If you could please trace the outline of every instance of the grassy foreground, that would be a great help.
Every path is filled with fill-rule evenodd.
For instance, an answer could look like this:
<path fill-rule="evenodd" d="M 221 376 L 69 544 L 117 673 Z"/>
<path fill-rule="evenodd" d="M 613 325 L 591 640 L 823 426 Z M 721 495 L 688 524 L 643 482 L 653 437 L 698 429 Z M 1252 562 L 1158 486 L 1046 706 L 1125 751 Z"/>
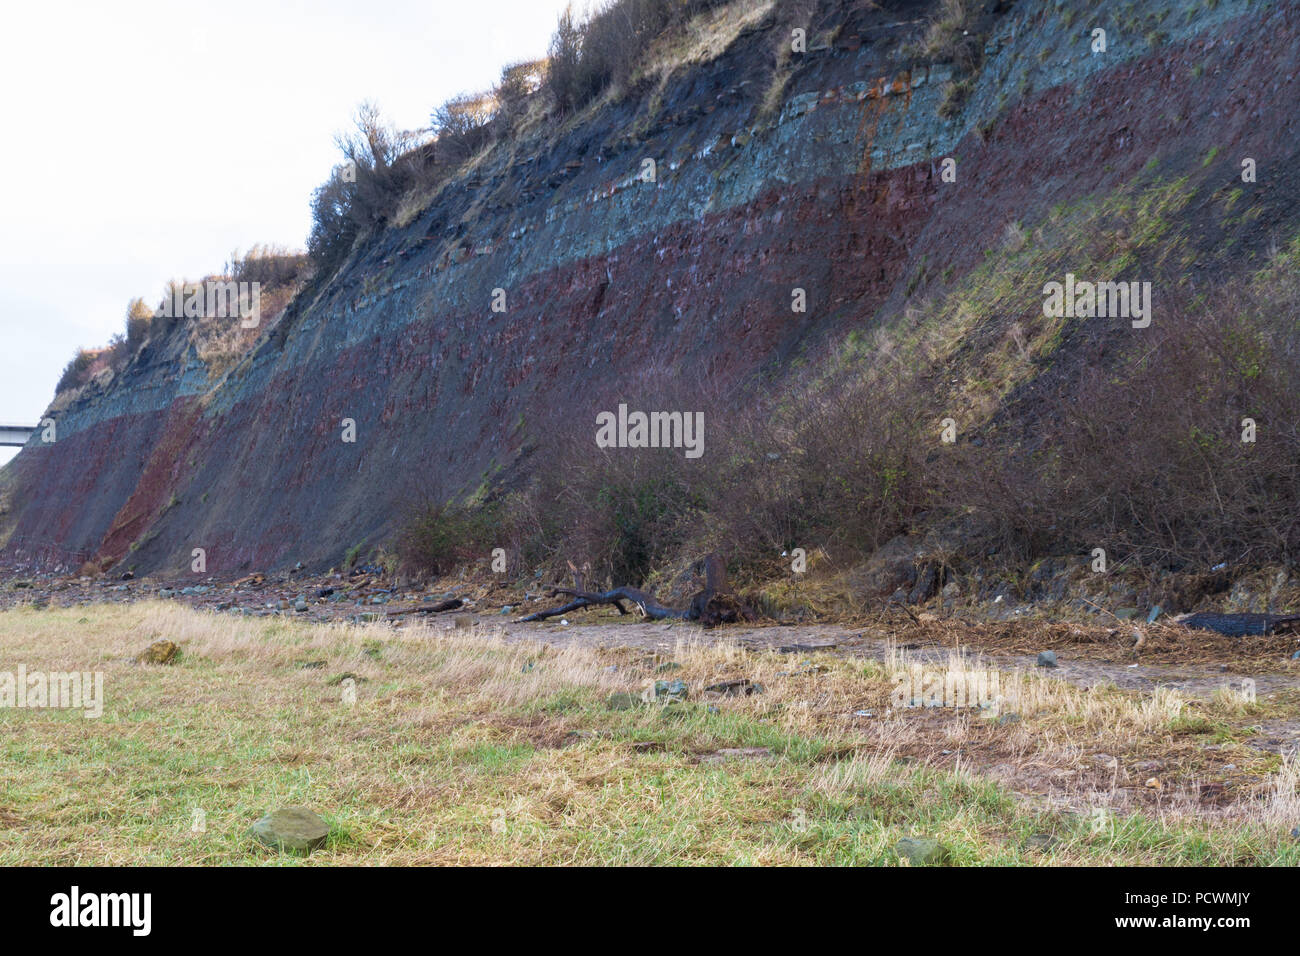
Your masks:
<path fill-rule="evenodd" d="M 1049 765 L 1107 738 L 1175 746 L 1197 721 L 1218 728 L 1216 739 L 1230 746 L 1239 704 L 1213 701 L 1189 719 L 1188 704 L 1167 696 L 1141 699 L 1108 689 L 1092 693 L 1034 677 L 1004 675 L 1003 692 L 1015 691 L 1022 719 L 1003 727 L 960 713 L 918 723 L 916 711 L 886 712 L 898 664 L 794 657 L 722 647 L 679 646 L 663 673 L 641 652 L 505 644 L 483 628 L 321 626 L 200 613 L 171 603 L 0 612 L 0 671 L 102 670 L 104 715 L 89 720 L 79 711 L 0 708 L 0 864 L 297 864 L 305 861 L 260 846 L 247 835 L 248 826 L 270 808 L 304 804 L 331 823 L 330 841 L 305 864 L 897 864 L 896 841 L 908 835 L 939 839 L 954 864 L 1288 864 L 1300 863 L 1300 842 L 1287 833 L 1298 809 L 1295 766 L 1264 758 L 1257 768 L 1268 785 L 1251 804 L 1208 816 L 1174 800 L 1119 811 L 1100 828 L 1088 807 L 1017 795 L 960 765 L 939 767 L 940 744 L 974 751 L 996 739 L 1023 766 Z M 690 701 L 609 709 L 610 694 L 641 691 L 655 678 L 687 681 Z M 749 698 L 699 694 L 704 685 L 738 676 L 761 681 L 767 692 Z M 170 667 L 134 664 L 133 657 L 158 637 L 178 642 L 183 653 Z M 355 703 L 348 703 L 338 680 L 346 672 L 357 678 Z"/>

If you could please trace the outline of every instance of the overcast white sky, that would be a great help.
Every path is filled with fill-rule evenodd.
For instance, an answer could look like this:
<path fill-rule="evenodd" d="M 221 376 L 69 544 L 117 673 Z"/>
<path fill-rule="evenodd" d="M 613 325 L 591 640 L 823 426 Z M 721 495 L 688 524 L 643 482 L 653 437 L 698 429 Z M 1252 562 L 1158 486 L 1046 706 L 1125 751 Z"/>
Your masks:
<path fill-rule="evenodd" d="M 395 124 L 410 129 L 426 127 L 431 109 L 457 93 L 489 88 L 508 61 L 543 56 L 564 0 L 112 0 L 7 4 L 0 44 L 0 88 L 5 91 L 4 141 L 0 149 L 0 254 L 0 421 L 33 424 L 51 399 L 58 375 L 77 347 L 103 345 L 122 325 L 128 299 L 143 295 L 152 305 L 170 277 L 199 277 L 219 269 L 232 250 L 264 241 L 305 248 L 311 193 L 338 160 L 333 141 L 363 99 L 375 99 Z M 0 465 L 15 452 L 0 448 Z"/>

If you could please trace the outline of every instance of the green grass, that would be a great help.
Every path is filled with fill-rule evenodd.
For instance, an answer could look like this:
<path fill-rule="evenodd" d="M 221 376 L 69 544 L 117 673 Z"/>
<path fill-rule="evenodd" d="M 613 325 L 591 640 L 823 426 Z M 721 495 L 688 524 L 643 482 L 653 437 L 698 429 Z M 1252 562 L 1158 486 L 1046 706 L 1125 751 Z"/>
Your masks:
<path fill-rule="evenodd" d="M 945 844 L 952 864 L 1035 865 L 1046 863 L 1214 865 L 1300 862 L 1300 846 L 1273 825 L 1238 819 L 1222 822 L 1168 813 L 1127 812 L 1098 830 L 1086 806 L 1069 812 L 1020 798 L 979 774 L 934 766 L 925 756 L 896 754 L 887 739 L 846 726 L 842 711 L 889 692 L 888 666 L 831 659 L 812 677 L 780 677 L 790 658 L 720 648 L 678 647 L 679 675 L 695 689 L 723 674 L 757 673 L 769 688 L 767 694 L 610 710 L 609 693 L 640 689 L 655 672 L 635 662 L 645 652 L 547 648 L 501 642 L 481 632 L 317 625 L 204 614 L 170 604 L 0 612 L 0 669 L 101 669 L 105 676 L 104 716 L 94 721 L 72 711 L 0 709 L 0 757 L 7 771 L 0 801 L 0 865 L 419 864 L 897 864 L 894 844 L 905 835 L 930 835 Z M 1117 689 L 1090 695 L 1050 689 L 1026 715 L 1031 737 L 1102 731 L 1125 700 Z M 332 827 L 327 845 L 305 860 L 281 855 L 252 841 L 247 828 L 267 810 L 296 804 L 316 809 Z M 184 652 L 172 667 L 129 664 L 129 657 L 158 635 L 177 640 Z M 1196 735 L 1220 729 L 1213 721 L 1157 720 L 1146 747 L 1170 730 Z M 326 681 L 345 670 L 360 676 L 355 707 Z M 720 755 L 722 749 L 767 748 L 758 755 Z M 815 691 L 839 700 L 829 708 L 808 697 Z M 1048 849 L 1029 843 L 1046 833 L 1057 841 Z M 302 669 L 303 659 L 326 659 L 324 668 Z M 194 833 L 195 810 L 205 814 L 206 828 Z M 382 635 L 382 656 L 365 654 Z"/>

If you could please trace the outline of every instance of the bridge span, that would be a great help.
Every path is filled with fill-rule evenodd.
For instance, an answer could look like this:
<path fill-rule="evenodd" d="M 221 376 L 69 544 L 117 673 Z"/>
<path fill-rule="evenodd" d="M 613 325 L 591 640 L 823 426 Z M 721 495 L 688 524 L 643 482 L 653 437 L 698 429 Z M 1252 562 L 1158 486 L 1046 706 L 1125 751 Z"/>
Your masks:
<path fill-rule="evenodd" d="M 0 424 L 0 447 L 23 447 L 27 442 L 33 433 L 37 431 L 38 426 L 34 425 L 29 426 L 25 425 Z"/>

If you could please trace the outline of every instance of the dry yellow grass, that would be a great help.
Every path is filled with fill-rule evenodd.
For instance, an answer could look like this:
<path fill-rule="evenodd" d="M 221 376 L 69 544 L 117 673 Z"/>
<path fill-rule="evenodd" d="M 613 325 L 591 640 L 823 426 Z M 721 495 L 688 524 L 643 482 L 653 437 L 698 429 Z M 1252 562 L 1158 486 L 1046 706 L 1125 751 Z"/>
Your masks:
<path fill-rule="evenodd" d="M 1084 692 L 1027 675 L 1001 674 L 1001 689 L 1021 710 L 1020 722 L 1002 725 L 970 709 L 891 707 L 903 654 L 883 664 L 822 656 L 812 659 L 682 642 L 667 659 L 632 648 L 606 651 L 505 642 L 490 628 L 318 625 L 197 612 L 172 603 L 42 610 L 23 607 L 0 613 L 0 670 L 102 670 L 105 688 L 104 715 L 95 721 L 71 711 L 0 709 L 6 775 L 0 803 L 0 864 L 297 863 L 251 841 L 246 828 L 269 808 L 311 806 L 331 823 L 331 838 L 307 865 L 512 863 L 661 864 L 895 863 L 898 838 L 925 831 L 946 843 L 958 864 L 1042 862 L 1028 836 L 1049 831 L 1061 840 L 1048 854 L 1052 863 L 1294 863 L 1296 848 L 1284 830 L 1296 811 L 1296 770 L 1259 768 L 1261 797 L 1229 814 L 1206 814 L 1193 805 L 1123 801 L 1114 771 L 1063 788 L 1073 806 L 1007 791 L 991 778 L 1018 782 L 1084 761 L 1098 741 L 1155 749 L 1186 719 L 1172 696 L 1146 702 L 1117 692 Z M 610 709 L 609 695 L 652 693 L 655 680 L 683 680 L 690 699 Z M 137 652 L 159 637 L 181 645 L 180 659 L 166 668 L 134 663 Z M 706 685 L 742 677 L 763 683 L 766 692 L 743 698 L 703 692 Z M 1114 833 L 1100 837 L 1087 816 L 1096 805 L 1120 809 Z M 958 654 L 945 666 L 964 675 L 980 663 Z"/>
<path fill-rule="evenodd" d="M 742 0 L 696 15 L 679 34 L 668 34 L 654 45 L 637 71 L 635 78 L 644 77 L 662 78 L 684 67 L 711 61 L 723 53 L 743 31 L 761 22 L 775 6 L 774 0 Z"/>

